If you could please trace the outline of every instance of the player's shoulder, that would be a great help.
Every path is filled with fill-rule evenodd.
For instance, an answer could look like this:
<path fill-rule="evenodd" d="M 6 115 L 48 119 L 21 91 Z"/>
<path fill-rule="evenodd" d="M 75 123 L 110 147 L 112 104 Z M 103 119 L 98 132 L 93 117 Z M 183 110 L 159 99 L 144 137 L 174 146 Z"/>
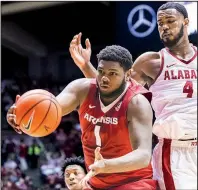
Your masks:
<path fill-rule="evenodd" d="M 135 61 L 132 67 L 135 71 L 136 71 L 140 70 L 145 72 L 146 70 L 147 72 L 147 73 L 156 68 L 156 67 L 160 67 L 161 62 L 160 53 L 158 52 L 153 52 L 149 51 L 151 52 L 147 52 L 140 55 Z"/>
<path fill-rule="evenodd" d="M 77 95 L 77 97 L 78 95 L 80 99 L 82 98 L 83 100 L 84 95 L 88 94 L 90 87 L 91 83 L 93 79 L 92 80 L 87 78 L 79 78 L 81 79 L 77 79 L 68 84 L 66 88 L 70 93 L 73 93 Z"/>
<path fill-rule="evenodd" d="M 133 108 L 136 107 L 144 107 L 144 105 L 150 104 L 148 100 L 142 93 L 139 93 L 137 94 L 131 98 L 131 100 L 129 104 L 129 107 Z"/>
<path fill-rule="evenodd" d="M 142 54 L 137 58 L 135 62 L 140 62 L 138 61 L 144 62 L 149 60 L 158 59 L 160 58 L 160 53 L 158 52 L 148 51 L 150 52 L 146 52 Z"/>
<path fill-rule="evenodd" d="M 76 87 L 80 90 L 81 89 L 89 89 L 90 86 L 93 80 L 94 79 L 86 78 L 79 78 L 81 79 L 77 79 L 73 81 L 72 81 L 71 85 L 74 87 Z"/>
<path fill-rule="evenodd" d="M 91 84 L 94 84 L 95 79 L 85 78 L 79 78 L 81 79 L 77 79 L 71 82 L 69 88 L 71 89 L 70 92 L 74 92 L 79 99 L 80 100 L 80 104 L 82 104 L 86 99 L 90 91 Z"/>
<path fill-rule="evenodd" d="M 150 104 L 147 98 L 142 94 L 137 94 L 131 98 L 131 100 L 128 105 L 128 109 L 127 112 L 128 118 L 132 118 L 130 117 L 141 114 L 143 116 L 147 115 L 145 114 L 150 114 L 152 109 Z"/>

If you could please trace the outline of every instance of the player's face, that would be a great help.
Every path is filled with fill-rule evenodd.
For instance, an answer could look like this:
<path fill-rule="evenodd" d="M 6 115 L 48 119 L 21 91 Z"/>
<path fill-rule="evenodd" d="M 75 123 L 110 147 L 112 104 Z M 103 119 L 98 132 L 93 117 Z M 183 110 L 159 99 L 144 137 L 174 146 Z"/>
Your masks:
<path fill-rule="evenodd" d="M 84 169 L 80 166 L 76 165 L 69 165 L 71 166 L 67 166 L 67 168 L 65 170 L 64 177 L 66 185 L 67 186 L 69 190 L 80 190 L 82 189 L 80 183 L 81 180 L 85 177 L 85 173 Z"/>
<path fill-rule="evenodd" d="M 183 37 L 184 33 L 184 17 L 175 9 L 165 9 L 167 10 L 162 10 L 158 11 L 157 18 L 158 28 L 160 37 L 162 41 L 166 47 L 171 47 L 177 44 L 178 41 Z"/>
<path fill-rule="evenodd" d="M 115 95 L 116 95 L 122 91 L 123 91 L 125 84 L 125 72 L 118 62 L 111 61 L 107 61 L 101 60 L 98 65 L 98 71 L 97 80 L 100 91 L 100 95 L 104 97 L 111 97 Z"/>

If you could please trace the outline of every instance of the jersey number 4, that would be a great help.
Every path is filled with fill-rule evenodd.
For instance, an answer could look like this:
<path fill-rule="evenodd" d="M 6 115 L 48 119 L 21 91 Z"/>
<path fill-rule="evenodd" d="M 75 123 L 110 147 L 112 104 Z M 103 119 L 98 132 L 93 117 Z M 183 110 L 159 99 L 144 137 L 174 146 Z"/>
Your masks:
<path fill-rule="evenodd" d="M 192 98 L 193 90 L 193 85 L 192 81 L 187 81 L 184 86 L 183 89 L 183 93 L 187 93 L 187 98 Z"/>

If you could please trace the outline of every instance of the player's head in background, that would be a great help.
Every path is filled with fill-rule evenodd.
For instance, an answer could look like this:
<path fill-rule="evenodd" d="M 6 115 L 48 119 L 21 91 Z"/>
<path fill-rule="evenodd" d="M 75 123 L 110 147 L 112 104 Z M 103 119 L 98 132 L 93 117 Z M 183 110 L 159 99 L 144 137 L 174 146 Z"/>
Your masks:
<path fill-rule="evenodd" d="M 181 4 L 173 2 L 169 2 L 164 4 L 160 7 L 159 8 L 157 12 L 157 21 L 159 33 L 161 39 L 163 43 L 166 47 L 173 47 L 179 43 L 181 43 L 185 41 L 186 39 L 188 42 L 188 35 L 187 28 L 189 23 L 188 14 L 186 8 Z"/>
<path fill-rule="evenodd" d="M 111 45 L 113 46 L 108 46 L 100 51 L 97 55 L 98 61 L 98 66 L 97 71 L 98 69 L 97 81 L 100 91 L 101 98 L 102 97 L 111 98 L 119 94 L 124 90 L 126 82 L 126 79 L 127 73 L 131 67 L 133 62 L 132 57 L 132 56 L 128 50 L 120 46 L 116 45 Z"/>
<path fill-rule="evenodd" d="M 67 158 L 64 163 L 62 167 L 62 171 L 64 176 L 64 180 L 66 185 L 69 190 L 79 190 L 81 189 L 80 182 L 85 176 L 86 174 L 86 169 L 85 164 L 83 158 L 79 157 L 73 157 L 71 158 Z"/>

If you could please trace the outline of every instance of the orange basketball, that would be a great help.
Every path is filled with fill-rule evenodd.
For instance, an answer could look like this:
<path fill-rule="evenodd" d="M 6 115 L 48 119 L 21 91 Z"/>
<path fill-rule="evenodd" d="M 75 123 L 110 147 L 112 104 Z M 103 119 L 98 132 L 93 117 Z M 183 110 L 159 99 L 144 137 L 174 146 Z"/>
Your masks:
<path fill-rule="evenodd" d="M 60 123 L 62 116 L 62 112 L 61 108 L 54 95 L 49 92 L 45 90 L 39 89 L 34 89 L 36 90 L 31 90 L 23 94 L 18 100 L 16 104 L 16 122 L 20 127 L 21 130 L 25 133 L 31 136 L 36 137 L 41 137 L 46 136 L 50 134 L 54 131 L 55 131 L 58 126 Z"/>

